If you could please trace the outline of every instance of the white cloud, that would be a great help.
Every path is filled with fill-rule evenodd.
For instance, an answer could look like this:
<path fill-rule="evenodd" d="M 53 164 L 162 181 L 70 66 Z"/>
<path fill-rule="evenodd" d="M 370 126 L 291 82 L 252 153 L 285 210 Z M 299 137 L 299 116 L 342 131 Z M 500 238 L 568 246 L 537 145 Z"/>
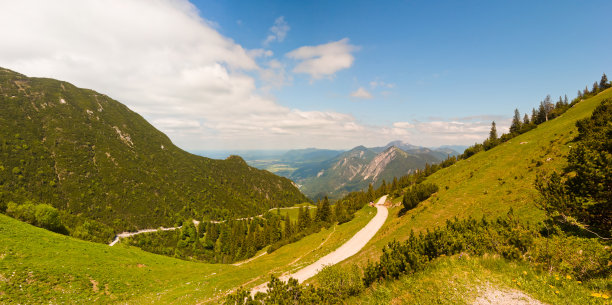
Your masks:
<path fill-rule="evenodd" d="M 270 57 L 274 55 L 273 51 L 264 49 L 250 49 L 252 50 L 248 50 L 247 53 L 250 57 L 254 58 L 265 57 Z"/>
<path fill-rule="evenodd" d="M 300 61 L 293 70 L 294 73 L 299 73 L 308 74 L 314 79 L 319 79 L 323 77 L 332 77 L 337 71 L 351 67 L 355 58 L 351 53 L 358 50 L 358 47 L 349 44 L 349 38 L 345 38 L 338 41 L 332 42 L 325 44 L 314 46 L 303 46 L 286 54 L 285 56 Z"/>
<path fill-rule="evenodd" d="M 454 144 L 465 145 L 481 142 L 488 137 L 491 125 L 490 118 L 495 116 L 481 116 L 475 117 L 454 118 L 449 120 L 437 119 L 425 122 L 414 121 L 414 122 L 394 122 L 391 128 L 385 131 L 386 134 L 401 136 L 409 142 L 430 146 L 437 146 L 446 144 L 450 145 Z M 509 119 L 497 120 L 497 129 L 499 135 L 507 129 L 510 123 Z"/>
<path fill-rule="evenodd" d="M 267 37 L 264 42 L 264 45 L 268 45 L 270 43 L 274 41 L 283 42 L 290 28 L 288 24 L 284 19 L 284 16 L 279 16 L 275 21 L 273 26 L 269 29 L 269 33 Z"/>
<path fill-rule="evenodd" d="M 261 96 L 252 72 L 259 74 L 264 83 L 276 84 L 286 82 L 283 65 L 275 60 L 269 60 L 259 66 L 254 57 L 272 57 L 270 50 L 246 50 L 235 42 L 219 34 L 209 22 L 199 17 L 197 9 L 186 0 L 119 0 L 97 1 L 63 0 L 51 1 L 22 0 L 3 3 L 0 15 L 3 24 L 11 24 L 0 28 L 0 66 L 31 76 L 56 78 L 104 93 L 126 104 L 169 135 L 175 143 L 187 149 L 242 148 L 286 148 L 308 146 L 349 146 L 357 136 L 360 124 L 350 115 L 333 112 L 303 111 L 282 106 L 272 98 Z M 276 32 L 277 40 L 283 40 L 285 33 L 280 26 Z"/>
<path fill-rule="evenodd" d="M 363 99 L 371 99 L 372 97 L 372 95 L 366 90 L 362 87 L 360 87 L 355 91 L 350 94 L 353 97 Z"/>
<path fill-rule="evenodd" d="M 366 141 L 385 141 L 399 139 L 415 139 L 413 143 L 425 145 L 446 137 L 452 140 L 440 144 L 453 144 L 460 129 L 471 131 L 482 140 L 488 132 L 489 121 L 479 130 L 476 125 L 450 125 L 412 122 L 413 126 L 399 122 L 389 127 L 365 125 L 350 115 L 331 111 L 306 111 L 285 107 L 270 97 L 260 95 L 262 88 L 257 86 L 258 79 L 266 86 L 281 85 L 290 80 L 281 61 L 269 58 L 273 55 L 268 49 L 248 50 L 218 32 L 209 22 L 199 17 L 197 9 L 186 0 L 115 0 L 97 1 L 63 0 L 47 1 L 21 0 L 3 2 L 0 17 L 1 22 L 10 26 L 0 26 L 0 66 L 31 76 L 56 78 L 109 95 L 142 115 L 155 126 L 168 134 L 175 143 L 187 149 L 251 149 L 313 147 L 346 148 L 360 144 L 369 145 L 379 144 Z M 327 77 L 352 65 L 355 48 L 345 39 L 323 45 L 299 48 L 287 55 L 300 61 L 294 72 L 310 74 L 314 78 Z"/>

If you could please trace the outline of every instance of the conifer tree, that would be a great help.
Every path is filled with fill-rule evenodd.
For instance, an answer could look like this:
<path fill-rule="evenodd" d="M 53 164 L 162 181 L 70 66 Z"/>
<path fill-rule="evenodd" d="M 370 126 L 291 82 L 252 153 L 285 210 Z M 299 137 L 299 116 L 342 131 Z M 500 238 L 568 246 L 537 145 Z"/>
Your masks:
<path fill-rule="evenodd" d="M 305 207 L 305 212 L 303 218 L 304 216 L 304 228 L 306 228 L 310 226 L 312 222 L 311 214 L 310 211 L 310 207 L 306 206 L 308 207 Z"/>
<path fill-rule="evenodd" d="M 592 89 L 592 93 L 595 94 L 597 94 L 599 91 L 599 87 L 597 82 L 594 82 Z"/>
<path fill-rule="evenodd" d="M 324 198 L 320 203 L 318 207 L 316 217 L 317 221 L 322 222 L 329 222 L 331 219 L 331 210 L 328 197 L 326 195 Z"/>
<path fill-rule="evenodd" d="M 526 126 L 530 124 L 529 116 L 527 114 L 526 112 L 523 118 L 523 126 Z"/>
<path fill-rule="evenodd" d="M 297 225 L 299 230 L 302 230 L 306 228 L 305 219 L 305 212 L 304 207 L 300 207 L 298 213 L 298 221 Z"/>
<path fill-rule="evenodd" d="M 496 128 L 496 124 L 494 120 L 491 125 L 491 131 L 490 129 L 489 139 L 492 141 L 497 141 L 498 137 L 497 131 Z"/>
<path fill-rule="evenodd" d="M 605 73 L 603 73 L 599 84 L 599 88 L 602 90 L 604 90 L 610 87 L 610 84 Z"/>
<path fill-rule="evenodd" d="M 287 239 L 293 234 L 293 227 L 291 221 L 291 220 L 288 214 L 286 214 L 285 219 L 285 223 L 284 238 Z"/>
<path fill-rule="evenodd" d="M 510 132 L 513 133 L 517 134 L 520 133 L 521 127 L 521 123 L 520 114 L 518 109 L 515 109 L 514 115 L 511 126 L 510 127 Z"/>

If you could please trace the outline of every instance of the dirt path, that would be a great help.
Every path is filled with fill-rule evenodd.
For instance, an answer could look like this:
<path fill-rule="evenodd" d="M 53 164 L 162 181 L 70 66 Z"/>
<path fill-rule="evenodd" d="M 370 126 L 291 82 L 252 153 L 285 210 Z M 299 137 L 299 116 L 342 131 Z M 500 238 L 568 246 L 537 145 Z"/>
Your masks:
<path fill-rule="evenodd" d="M 531 297 L 525 293 L 519 290 L 511 289 L 502 290 L 493 286 L 489 284 L 489 285 L 483 288 L 480 294 L 472 304 L 473 305 L 541 305 L 545 305 L 545 304 Z"/>
<path fill-rule="evenodd" d="M 296 278 L 300 283 L 320 272 L 324 266 L 336 264 L 352 256 L 361 250 L 377 232 L 383 225 L 388 215 L 388 211 L 384 204 L 387 197 L 386 195 L 381 197 L 376 204 L 377 213 L 373 219 L 363 228 L 358 232 L 349 240 L 336 250 L 321 258 L 314 263 L 299 270 L 295 273 L 279 277 L 280 280 L 286 281 L 290 278 Z M 251 292 L 253 295 L 259 292 L 265 292 L 267 288 L 267 283 L 264 283 L 253 288 Z"/>
<path fill-rule="evenodd" d="M 173 227 L 167 228 L 161 227 L 157 229 L 145 229 L 134 232 L 123 232 L 116 235 L 114 239 L 109 245 L 109 246 L 113 246 L 120 241 L 121 238 L 131 237 L 132 236 L 145 233 L 148 233 L 160 231 L 172 231 L 178 229 L 179 229 L 183 226 L 178 226 L 180 227 Z M 193 220 L 193 223 L 197 226 L 199 225 L 200 221 Z"/>

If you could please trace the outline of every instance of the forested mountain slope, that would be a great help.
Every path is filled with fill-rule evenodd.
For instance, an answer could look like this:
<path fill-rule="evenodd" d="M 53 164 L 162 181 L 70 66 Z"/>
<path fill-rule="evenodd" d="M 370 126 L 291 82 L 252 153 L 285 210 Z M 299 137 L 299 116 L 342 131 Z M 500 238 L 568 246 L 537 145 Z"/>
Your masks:
<path fill-rule="evenodd" d="M 173 145 L 169 138 L 124 105 L 104 95 L 91 90 L 78 88 L 66 82 L 51 79 L 31 78 L 0 67 L 0 202 L 6 204 L 11 201 L 21 204 L 28 201 L 50 204 L 62 211 L 62 219 L 71 231 L 78 230 L 83 237 L 100 241 L 109 238 L 109 228 L 116 231 L 138 228 L 167 226 L 191 217 L 208 218 L 255 215 L 274 207 L 293 205 L 307 200 L 289 179 L 279 177 L 268 172 L 250 167 L 239 157 L 231 157 L 225 160 L 214 160 L 190 154 Z"/>

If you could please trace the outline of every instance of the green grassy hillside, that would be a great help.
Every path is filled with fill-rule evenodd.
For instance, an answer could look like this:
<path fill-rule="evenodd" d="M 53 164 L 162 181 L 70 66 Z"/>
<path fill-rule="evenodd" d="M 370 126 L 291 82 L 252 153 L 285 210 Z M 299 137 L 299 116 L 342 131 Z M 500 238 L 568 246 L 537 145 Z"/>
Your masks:
<path fill-rule="evenodd" d="M 444 225 L 446 221 L 455 217 L 461 218 L 485 216 L 489 219 L 506 214 L 511 207 L 521 221 L 534 223 L 544 220 L 544 213 L 536 207 L 535 202 L 540 197 L 534 185 L 537 174 L 547 175 L 564 167 L 567 155 L 577 134 L 576 121 L 590 116 L 593 111 L 604 99 L 612 97 L 612 88 L 596 96 L 582 101 L 570 109 L 560 117 L 542 124 L 536 128 L 488 151 L 484 151 L 429 176 L 425 182 L 435 183 L 441 188 L 436 194 L 403 216 L 399 216 L 400 206 L 393 208 L 389 218 L 381 230 L 361 252 L 340 264 L 345 267 L 355 264 L 364 266 L 368 261 L 378 261 L 383 247 L 393 240 L 406 240 L 411 230 L 420 232 Z M 538 269 L 526 262 L 509 261 L 498 256 L 470 257 L 457 255 L 436 259 L 423 270 L 409 275 L 402 275 L 396 280 L 388 280 L 375 284 L 356 297 L 345 301 L 349 304 L 384 304 L 407 303 L 430 304 L 472 304 L 477 297 L 484 295 L 490 290 L 524 293 L 536 299 L 552 304 L 609 304 L 611 280 L 602 278 L 583 283 L 569 275 L 557 272 L 551 273 Z M 555 249 L 567 253 L 582 253 L 582 249 Z M 395 198 L 394 202 L 399 203 L 402 198 Z"/>
<path fill-rule="evenodd" d="M 400 206 L 393 208 L 387 221 L 381 230 L 360 253 L 346 261 L 345 264 L 364 264 L 368 259 L 377 260 L 383 247 L 391 241 L 396 240 L 401 241 L 407 239 L 411 230 L 418 232 L 446 224 L 446 220 L 456 217 L 463 218 L 469 217 L 478 218 L 483 216 L 494 217 L 503 215 L 512 207 L 516 215 L 525 221 L 536 222 L 544 220 L 544 213 L 533 204 L 539 195 L 534 186 L 536 175 L 548 173 L 554 170 L 559 171 L 566 163 L 565 158 L 572 144 L 572 139 L 577 135 L 576 121 L 588 117 L 603 99 L 612 97 L 612 89 L 608 89 L 596 96 L 580 102 L 556 119 L 543 123 L 535 129 L 514 138 L 488 151 L 481 152 L 465 160 L 460 161 L 429 176 L 424 182 L 436 183 L 440 189 L 437 193 L 414 209 L 399 217 Z M 402 198 L 397 198 L 393 201 L 399 204 Z"/>
<path fill-rule="evenodd" d="M 257 215 L 273 207 L 287 206 L 308 201 L 290 180 L 250 167 L 239 157 L 231 157 L 226 160 L 214 160 L 189 154 L 172 144 L 168 137 L 156 129 L 139 115 L 120 103 L 102 94 L 90 90 L 78 88 L 68 83 L 51 79 L 32 78 L 0 68 L 0 202 L 14 201 L 19 204 L 29 201 L 48 203 L 61 210 L 68 212 L 64 218 L 71 230 L 87 231 L 93 222 L 84 223 L 87 219 L 97 221 L 117 231 L 131 229 L 174 225 L 178 221 L 190 218 L 210 218 Z M 111 236 L 96 236 L 103 241 Z M 96 235 L 95 230 L 91 230 L 90 234 Z"/>
<path fill-rule="evenodd" d="M 271 254 L 265 254 L 239 266 L 223 264 L 209 264 L 190 262 L 144 252 L 136 248 L 119 245 L 112 247 L 100 244 L 83 241 L 40 229 L 0 214 L 0 304 L 27 302 L 31 304 L 41 303 L 104 304 L 116 302 L 139 304 L 147 303 L 166 304 L 220 303 L 226 293 L 239 286 L 254 286 L 269 280 L 270 273 L 278 276 L 287 271 L 293 271 L 314 261 L 337 248 L 363 227 L 376 213 L 375 208 L 367 207 L 357 212 L 353 220 L 308 236 L 297 242 L 280 248 Z"/>

